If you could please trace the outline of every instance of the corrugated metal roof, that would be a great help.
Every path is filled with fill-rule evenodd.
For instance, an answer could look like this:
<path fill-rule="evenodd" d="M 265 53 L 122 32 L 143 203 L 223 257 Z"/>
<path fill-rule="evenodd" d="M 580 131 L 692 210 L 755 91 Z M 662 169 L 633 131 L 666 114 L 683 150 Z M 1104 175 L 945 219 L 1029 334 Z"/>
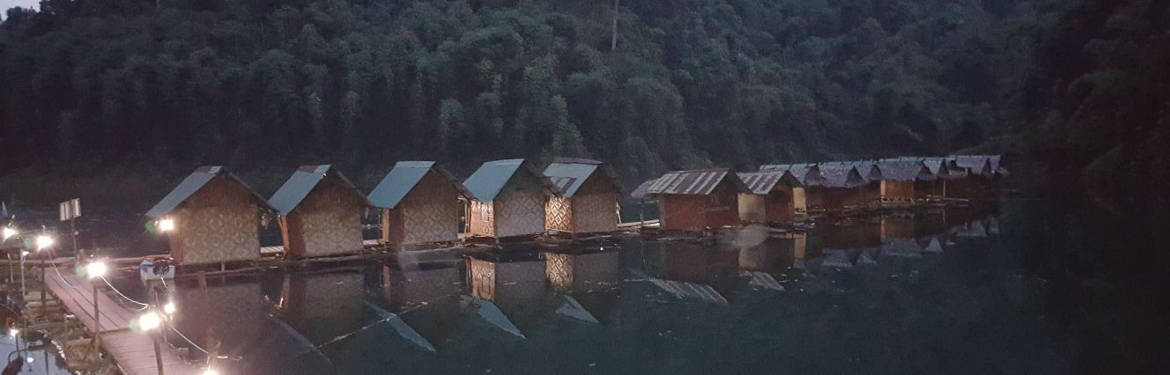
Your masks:
<path fill-rule="evenodd" d="M 475 199 L 485 202 L 492 201 L 501 190 L 506 186 L 508 182 L 522 167 L 542 181 L 545 186 L 555 192 L 560 190 L 524 159 L 506 159 L 486 162 L 462 183 Z"/>
<path fill-rule="evenodd" d="M 554 162 L 547 166 L 543 173 L 559 190 L 566 197 L 572 197 L 576 192 L 586 181 L 592 175 L 599 170 L 606 175 L 614 185 L 615 189 L 620 192 L 622 190 L 618 183 L 616 175 L 611 168 L 596 160 L 576 158 L 557 158 Z"/>
<path fill-rule="evenodd" d="M 433 170 L 444 178 L 451 182 L 464 196 L 471 196 L 466 191 L 460 181 L 433 161 L 398 161 L 390 171 L 375 187 L 367 197 L 373 206 L 381 208 L 393 208 L 404 199 L 427 173 Z"/>
<path fill-rule="evenodd" d="M 884 180 L 899 181 L 908 181 L 923 180 L 925 181 L 934 180 L 936 177 L 921 161 L 913 158 L 891 158 L 889 159 L 881 159 L 878 163 L 881 169 Z"/>
<path fill-rule="evenodd" d="M 798 186 L 802 185 L 788 170 L 767 170 L 766 171 L 737 173 L 738 176 L 752 193 L 762 195 L 770 193 L 779 182 L 784 181 L 792 186 Z"/>
<path fill-rule="evenodd" d="M 293 174 L 273 195 L 268 201 L 269 205 L 278 211 L 279 215 L 284 216 L 291 213 L 326 176 L 331 172 L 342 181 L 343 185 L 349 188 L 367 204 L 369 203 L 365 196 L 342 174 L 330 165 L 308 165 L 299 167 Z"/>
<path fill-rule="evenodd" d="M 198 168 L 191 174 L 187 177 L 146 213 L 147 216 L 154 218 L 161 218 L 169 213 L 198 191 L 217 176 L 222 174 L 240 184 L 260 202 L 263 207 L 269 208 L 266 201 L 241 180 L 222 166 L 203 166 Z"/>
<path fill-rule="evenodd" d="M 826 163 L 817 166 L 823 179 L 820 183 L 813 186 L 820 186 L 834 188 L 850 188 L 864 185 L 866 181 L 854 165 L 841 163 Z"/>
<path fill-rule="evenodd" d="M 995 174 L 1007 174 L 1007 170 L 1000 166 L 1001 157 L 998 155 L 952 155 L 947 158 L 956 166 L 967 170 L 972 174 L 989 176 Z"/>
<path fill-rule="evenodd" d="M 817 167 L 831 167 L 837 165 L 853 166 L 861 176 L 868 181 L 878 181 L 882 179 L 882 174 L 881 169 L 877 162 L 872 160 L 856 160 L 852 161 L 839 161 L 819 163 Z"/>
<path fill-rule="evenodd" d="M 796 164 L 780 164 L 762 165 L 759 171 L 769 171 L 778 170 L 787 171 L 802 184 L 809 185 L 815 185 L 820 184 L 823 178 L 816 163 L 798 163 Z"/>
<path fill-rule="evenodd" d="M 645 198 L 648 194 L 649 187 L 658 179 L 654 179 L 650 179 L 640 184 L 635 190 L 631 192 L 630 197 L 637 199 L 641 199 Z"/>
<path fill-rule="evenodd" d="M 708 195 L 725 179 L 729 179 L 738 190 L 747 192 L 747 188 L 741 180 L 727 169 L 706 169 L 702 170 L 676 171 L 670 172 L 657 179 L 648 188 L 648 194 L 653 195 L 665 194 L 674 195 Z"/>

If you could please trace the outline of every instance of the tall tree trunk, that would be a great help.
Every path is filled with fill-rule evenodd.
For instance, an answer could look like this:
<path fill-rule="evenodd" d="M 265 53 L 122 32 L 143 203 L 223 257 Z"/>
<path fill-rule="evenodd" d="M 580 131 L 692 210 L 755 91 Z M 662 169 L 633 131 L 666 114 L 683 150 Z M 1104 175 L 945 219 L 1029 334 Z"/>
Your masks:
<path fill-rule="evenodd" d="M 617 33 L 618 12 L 619 2 L 621 0 L 614 0 L 612 23 L 611 51 L 616 50 L 618 34 Z"/>

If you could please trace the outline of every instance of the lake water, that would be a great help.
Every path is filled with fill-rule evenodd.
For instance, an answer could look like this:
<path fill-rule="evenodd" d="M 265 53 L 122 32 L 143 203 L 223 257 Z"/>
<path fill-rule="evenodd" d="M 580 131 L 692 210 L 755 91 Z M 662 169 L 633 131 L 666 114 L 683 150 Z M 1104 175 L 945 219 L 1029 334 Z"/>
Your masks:
<path fill-rule="evenodd" d="M 254 277 L 211 278 L 205 295 L 192 281 L 178 284 L 172 297 L 179 306 L 176 326 L 196 343 L 219 342 L 215 366 L 222 374 L 376 374 L 395 373 L 538 374 L 879 373 L 1060 374 L 1083 371 L 1141 369 L 1165 365 L 1165 358 L 1147 355 L 1163 340 L 1144 336 L 1165 332 L 1166 317 L 1152 317 L 1150 308 L 1125 305 L 1129 294 L 1085 265 L 1100 261 L 1084 248 L 1096 246 L 1081 221 L 1047 211 L 1045 205 L 1027 201 L 1009 201 L 994 207 L 916 211 L 857 219 L 821 220 L 807 236 L 789 236 L 754 227 L 708 239 L 628 239 L 587 245 L 587 252 L 525 247 L 478 255 L 472 261 L 405 266 L 370 264 L 342 269 L 271 270 Z M 118 283 L 130 293 L 142 293 L 132 280 Z M 178 335 L 167 338 L 181 347 Z"/>

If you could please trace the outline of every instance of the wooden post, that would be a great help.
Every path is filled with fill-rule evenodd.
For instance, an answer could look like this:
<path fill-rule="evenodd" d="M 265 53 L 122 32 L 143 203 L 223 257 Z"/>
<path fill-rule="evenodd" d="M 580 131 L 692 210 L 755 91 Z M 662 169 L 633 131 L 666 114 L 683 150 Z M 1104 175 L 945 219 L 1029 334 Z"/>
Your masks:
<path fill-rule="evenodd" d="M 94 320 L 95 318 L 92 345 L 96 354 L 100 344 L 99 337 L 101 332 L 100 325 L 100 316 L 98 298 L 98 284 L 91 279 L 93 294 Z"/>
<path fill-rule="evenodd" d="M 151 338 L 152 338 L 154 353 L 156 358 L 156 362 L 157 370 L 158 375 L 164 375 L 164 370 L 163 361 L 161 357 L 161 352 L 159 342 L 157 335 L 152 335 Z M 161 335 L 161 331 L 159 334 Z"/>

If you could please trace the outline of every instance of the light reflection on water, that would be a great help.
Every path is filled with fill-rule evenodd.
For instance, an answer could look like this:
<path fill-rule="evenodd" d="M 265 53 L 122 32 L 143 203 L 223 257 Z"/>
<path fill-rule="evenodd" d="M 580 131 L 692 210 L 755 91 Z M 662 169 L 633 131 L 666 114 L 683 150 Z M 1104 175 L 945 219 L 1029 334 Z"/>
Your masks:
<path fill-rule="evenodd" d="M 1061 362 L 1045 352 L 1035 318 L 1025 310 L 1029 285 L 999 267 L 1005 256 L 998 246 L 999 221 L 992 211 L 953 210 L 820 222 L 805 236 L 756 228 L 717 240 L 665 241 L 622 240 L 620 250 L 563 253 L 553 249 L 526 249 L 510 254 L 478 254 L 455 266 L 402 270 L 383 264 L 338 271 L 267 272 L 257 277 L 210 280 L 206 295 L 194 285 L 182 285 L 177 297 L 183 310 L 178 326 L 199 344 L 212 337 L 222 341 L 218 351 L 232 358 L 220 362 L 221 373 L 273 374 L 426 372 L 431 373 L 698 373 L 811 372 L 816 373 L 1059 372 Z"/>

